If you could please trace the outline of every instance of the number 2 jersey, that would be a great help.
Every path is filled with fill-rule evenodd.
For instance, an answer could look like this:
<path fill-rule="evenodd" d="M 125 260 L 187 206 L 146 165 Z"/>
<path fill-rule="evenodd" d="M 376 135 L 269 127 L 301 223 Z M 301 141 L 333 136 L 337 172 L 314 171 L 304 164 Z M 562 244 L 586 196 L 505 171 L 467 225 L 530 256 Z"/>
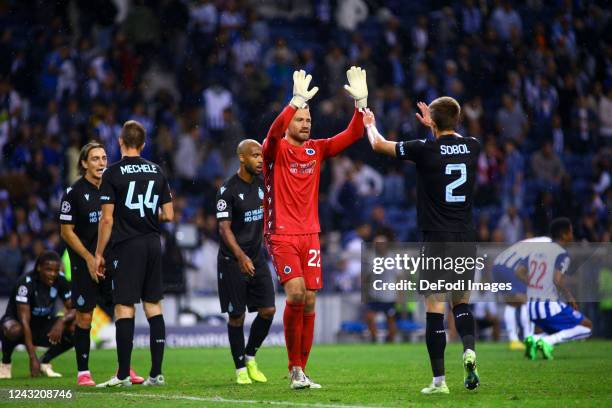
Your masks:
<path fill-rule="evenodd" d="M 126 240 L 153 233 L 160 233 L 159 208 L 164 204 L 169 203 L 172 199 L 169 186 L 160 166 L 140 157 L 123 157 L 120 161 L 109 166 L 103 174 L 100 192 L 100 204 L 114 204 L 114 223 L 111 239 L 114 246 Z"/>
<path fill-rule="evenodd" d="M 399 159 L 412 161 L 416 164 L 417 172 L 417 203 L 418 225 L 421 231 L 465 232 L 473 231 L 472 213 L 473 193 L 478 158 L 480 151 L 480 144 L 478 140 L 472 137 L 463 137 L 457 134 L 441 136 L 435 140 L 415 140 L 396 143 L 396 155 Z"/>

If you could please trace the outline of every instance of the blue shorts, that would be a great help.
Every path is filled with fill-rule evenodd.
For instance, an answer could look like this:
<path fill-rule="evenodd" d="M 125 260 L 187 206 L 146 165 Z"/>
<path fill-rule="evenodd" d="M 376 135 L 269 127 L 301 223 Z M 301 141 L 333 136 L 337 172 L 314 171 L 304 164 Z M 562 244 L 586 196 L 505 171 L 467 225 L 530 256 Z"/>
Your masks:
<path fill-rule="evenodd" d="M 367 308 L 369 311 L 385 313 L 387 315 L 391 315 L 391 316 L 395 314 L 395 303 L 393 302 L 370 302 L 367 304 Z"/>
<path fill-rule="evenodd" d="M 500 283 L 512 283 L 512 290 L 503 292 L 505 294 L 517 294 L 526 293 L 527 287 L 525 283 L 518 278 L 513 269 L 503 265 L 493 265 L 492 271 L 493 281 Z"/>
<path fill-rule="evenodd" d="M 580 324 L 584 318 L 583 314 L 562 302 L 546 301 L 530 301 L 529 306 L 530 318 L 533 323 L 538 326 L 544 331 L 549 334 L 555 333 L 559 331 L 572 328 Z M 551 307 L 554 309 L 557 307 L 561 307 L 561 311 L 551 316 L 549 315 Z"/>

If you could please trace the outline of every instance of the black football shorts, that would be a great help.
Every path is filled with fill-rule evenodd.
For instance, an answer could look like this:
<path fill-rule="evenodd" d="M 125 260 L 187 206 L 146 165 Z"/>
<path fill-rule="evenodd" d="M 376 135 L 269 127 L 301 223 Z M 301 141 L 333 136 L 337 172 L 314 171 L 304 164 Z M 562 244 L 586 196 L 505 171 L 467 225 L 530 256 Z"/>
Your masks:
<path fill-rule="evenodd" d="M 240 315 L 244 314 L 247 307 L 249 312 L 253 312 L 260 308 L 275 306 L 275 298 L 274 287 L 269 267 L 261 255 L 253 260 L 255 268 L 255 275 L 251 277 L 241 272 L 238 263 L 235 259 L 218 254 L 218 286 L 219 298 L 222 312 L 232 315 Z"/>
<path fill-rule="evenodd" d="M 114 304 L 132 305 L 141 301 L 153 303 L 160 301 L 163 297 L 162 266 L 162 253 L 160 236 L 156 233 L 140 236 L 121 242 L 113 247 L 110 255 L 107 259 L 106 269 L 111 271 L 112 281 L 112 295 Z"/>
<path fill-rule="evenodd" d="M 71 269 L 71 293 L 72 305 L 78 312 L 88 312 L 93 310 L 97 304 L 104 306 L 112 304 L 111 276 L 100 280 L 97 284 L 90 276 L 85 260 L 79 256 L 75 255 L 70 257 Z"/>
<path fill-rule="evenodd" d="M 475 259 L 477 251 L 474 234 L 470 232 L 458 232 L 424 231 L 421 252 L 422 261 L 419 271 L 419 293 L 426 295 L 433 293 L 462 292 L 469 289 L 469 281 L 474 281 L 475 267 L 465 267 L 467 258 Z M 457 285 L 450 290 L 445 286 L 438 285 L 441 283 Z"/>

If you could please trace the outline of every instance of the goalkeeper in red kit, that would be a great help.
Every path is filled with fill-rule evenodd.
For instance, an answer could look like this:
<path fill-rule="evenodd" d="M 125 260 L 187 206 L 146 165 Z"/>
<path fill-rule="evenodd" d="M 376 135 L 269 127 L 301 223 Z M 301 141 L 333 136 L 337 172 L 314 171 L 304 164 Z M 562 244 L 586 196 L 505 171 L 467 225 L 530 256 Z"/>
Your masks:
<path fill-rule="evenodd" d="M 304 373 L 314 338 L 315 308 L 316 293 L 322 286 L 321 260 L 319 239 L 318 194 L 322 161 L 338 154 L 362 137 L 364 130 L 362 111 L 367 107 L 367 96 L 366 71 L 352 66 L 347 72 L 348 85 L 344 87 L 355 101 L 355 110 L 351 121 L 345 130 L 331 138 L 314 140 L 310 138 L 311 117 L 307 102 L 317 93 L 318 87 L 308 90 L 312 77 L 301 70 L 293 73 L 293 98 L 274 121 L 263 144 L 265 194 L 264 192 L 264 231 L 266 243 L 275 269 L 287 297 L 283 318 L 286 345 L 288 354 L 292 389 L 322 388 Z"/>

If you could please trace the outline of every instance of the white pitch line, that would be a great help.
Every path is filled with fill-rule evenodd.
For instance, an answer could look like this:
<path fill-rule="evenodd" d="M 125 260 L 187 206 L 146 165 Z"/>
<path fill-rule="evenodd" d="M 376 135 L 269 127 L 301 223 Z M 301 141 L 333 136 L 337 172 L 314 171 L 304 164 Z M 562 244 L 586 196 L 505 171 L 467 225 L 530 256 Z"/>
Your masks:
<path fill-rule="evenodd" d="M 287 401 L 252 400 L 226 399 L 218 396 L 212 397 L 201 397 L 185 395 L 151 394 L 138 393 L 118 392 L 112 395 L 120 396 L 139 397 L 164 399 L 193 401 L 238 404 L 248 404 L 277 405 L 282 406 L 305 407 L 332 408 L 385 408 L 380 406 L 345 405 L 339 404 L 307 403 L 302 403 Z M 77 392 L 76 396 L 81 395 L 109 395 L 111 394 L 96 392 Z"/>

